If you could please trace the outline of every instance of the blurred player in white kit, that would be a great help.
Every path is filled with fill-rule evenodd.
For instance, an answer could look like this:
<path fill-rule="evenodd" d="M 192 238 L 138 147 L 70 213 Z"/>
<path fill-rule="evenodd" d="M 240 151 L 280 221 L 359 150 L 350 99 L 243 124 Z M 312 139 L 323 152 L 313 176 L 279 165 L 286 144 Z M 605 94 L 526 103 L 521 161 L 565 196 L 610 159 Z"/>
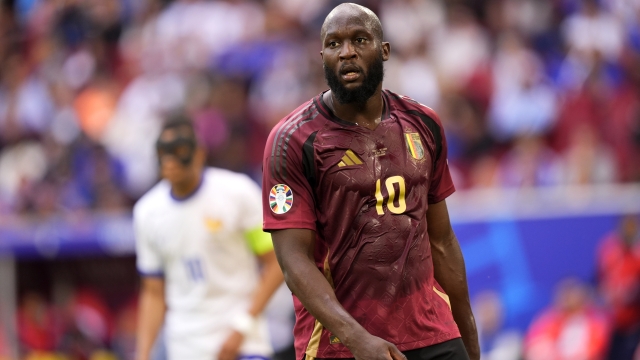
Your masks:
<path fill-rule="evenodd" d="M 265 322 L 261 314 L 271 296 L 284 280 L 275 256 L 270 235 L 262 231 L 261 190 L 248 176 L 222 169 L 205 167 L 205 151 L 198 146 L 191 121 L 184 117 L 174 117 L 164 125 L 156 145 L 162 180 L 144 195 L 134 207 L 134 222 L 136 238 L 137 266 L 141 276 L 141 285 L 136 360 L 148 360 L 156 337 L 164 321 L 167 353 L 170 360 L 205 360 L 267 359 L 272 353 Z"/>

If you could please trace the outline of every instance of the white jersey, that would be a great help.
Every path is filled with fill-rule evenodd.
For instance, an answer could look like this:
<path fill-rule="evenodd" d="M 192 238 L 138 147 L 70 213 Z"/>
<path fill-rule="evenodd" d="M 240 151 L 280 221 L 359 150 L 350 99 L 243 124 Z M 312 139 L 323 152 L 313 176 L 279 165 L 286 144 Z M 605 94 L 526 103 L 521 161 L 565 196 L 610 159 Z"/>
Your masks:
<path fill-rule="evenodd" d="M 137 265 L 139 272 L 144 276 L 163 276 L 165 280 L 165 297 L 168 309 L 165 320 L 167 348 L 170 359 L 210 360 L 215 359 L 223 343 L 231 332 L 232 323 L 237 316 L 247 311 L 259 279 L 257 260 L 245 237 L 245 233 L 262 226 L 261 192 L 258 186 L 246 175 L 215 168 L 208 168 L 204 172 L 200 187 L 186 199 L 176 199 L 172 196 L 170 185 L 165 179 L 155 186 L 138 201 L 134 208 L 134 222 L 136 235 Z M 269 356 L 271 352 L 265 320 L 261 317 L 257 320 L 260 326 L 246 337 L 240 351 L 243 356 Z"/>

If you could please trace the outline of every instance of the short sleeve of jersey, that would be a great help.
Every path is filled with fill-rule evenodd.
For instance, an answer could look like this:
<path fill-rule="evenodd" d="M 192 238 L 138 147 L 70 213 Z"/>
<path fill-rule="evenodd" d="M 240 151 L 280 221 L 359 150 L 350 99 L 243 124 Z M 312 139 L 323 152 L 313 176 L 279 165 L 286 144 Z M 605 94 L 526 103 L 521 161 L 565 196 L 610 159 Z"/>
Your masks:
<path fill-rule="evenodd" d="M 136 260 L 138 272 L 143 276 L 164 276 L 164 271 L 162 257 L 161 255 L 151 241 L 151 236 L 148 225 L 145 225 L 146 220 L 138 207 L 135 207 L 133 217 L 137 260 Z"/>
<path fill-rule="evenodd" d="M 273 246 L 270 234 L 263 232 L 262 227 L 262 212 L 261 191 L 258 185 L 248 177 L 244 176 L 238 180 L 237 186 L 239 186 L 239 197 L 241 200 L 240 208 L 241 214 L 240 219 L 240 229 L 243 233 L 245 238 L 253 252 L 259 256 L 273 250 Z"/>
<path fill-rule="evenodd" d="M 439 127 L 441 142 L 441 148 L 440 153 L 436 160 L 430 183 L 430 186 L 428 196 L 428 202 L 431 204 L 437 203 L 445 199 L 453 193 L 455 189 L 448 166 L 448 147 L 443 126 L 439 118 L 435 112 L 431 111 L 426 113 L 435 120 Z"/>
<path fill-rule="evenodd" d="M 282 122 L 273 129 L 266 144 L 263 161 L 263 187 L 262 191 L 263 213 L 263 227 L 265 231 L 292 228 L 300 228 L 316 230 L 316 222 L 315 207 L 312 188 L 304 174 L 303 155 L 303 145 L 306 139 L 301 139 L 299 133 L 291 134 L 286 131 L 286 122 Z"/>
<path fill-rule="evenodd" d="M 247 176 L 243 176 L 240 180 L 239 178 L 237 185 L 239 189 L 239 196 L 241 200 L 240 208 L 242 212 L 240 219 L 240 227 L 243 232 L 247 232 L 261 226 L 262 215 L 261 192 L 259 186 Z"/>

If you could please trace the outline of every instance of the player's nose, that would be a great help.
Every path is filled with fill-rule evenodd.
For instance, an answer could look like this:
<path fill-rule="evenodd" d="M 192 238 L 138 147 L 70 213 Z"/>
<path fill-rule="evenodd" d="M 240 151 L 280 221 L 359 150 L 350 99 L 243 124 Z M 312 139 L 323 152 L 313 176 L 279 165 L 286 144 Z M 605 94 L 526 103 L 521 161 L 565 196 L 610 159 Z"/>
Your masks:
<path fill-rule="evenodd" d="M 341 47 L 339 55 L 341 60 L 348 60 L 353 58 L 357 56 L 355 49 L 351 41 L 345 41 L 342 47 Z"/>
<path fill-rule="evenodd" d="M 178 169 L 180 166 L 178 159 L 173 156 L 167 155 L 163 155 L 165 156 L 160 157 L 160 165 L 163 170 L 171 170 Z"/>

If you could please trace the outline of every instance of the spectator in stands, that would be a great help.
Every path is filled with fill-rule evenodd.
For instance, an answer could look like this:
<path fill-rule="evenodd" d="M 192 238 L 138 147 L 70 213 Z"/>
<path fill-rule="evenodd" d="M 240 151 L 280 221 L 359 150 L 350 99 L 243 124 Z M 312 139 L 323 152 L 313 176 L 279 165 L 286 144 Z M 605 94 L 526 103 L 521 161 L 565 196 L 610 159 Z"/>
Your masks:
<path fill-rule="evenodd" d="M 488 290 L 476 295 L 473 302 L 474 313 L 476 314 L 476 320 L 481 347 L 483 360 L 514 360 L 519 358 L 522 350 L 522 335 L 516 330 L 504 328 L 504 317 L 505 315 L 503 305 L 499 295 L 495 292 Z"/>
<path fill-rule="evenodd" d="M 494 82 L 494 92 L 490 112 L 490 128 L 497 138 L 503 141 L 507 141 L 522 136 L 538 136 L 546 134 L 555 119 L 556 113 L 556 92 L 545 79 L 542 63 L 537 54 L 524 45 L 524 40 L 514 33 L 507 33 L 498 38 L 498 50 L 493 66 Z"/>
<path fill-rule="evenodd" d="M 501 185 L 505 187 L 525 187 L 546 186 L 559 185 L 562 181 L 562 170 L 561 163 L 557 154 L 550 148 L 546 144 L 544 138 L 534 135 L 521 137 L 516 140 L 512 149 L 505 155 L 501 161 L 500 180 Z"/>
<path fill-rule="evenodd" d="M 530 360 L 603 360 L 606 353 L 608 342 L 609 327 L 605 315 L 591 304 L 590 291 L 587 285 L 576 279 L 566 279 L 559 284 L 553 305 L 536 317 L 528 330 L 525 339 L 525 359 Z"/>
<path fill-rule="evenodd" d="M 60 339 L 60 322 L 55 313 L 53 308 L 49 305 L 42 295 L 34 292 L 29 292 L 23 298 L 20 306 L 18 310 L 18 334 L 20 342 L 21 353 L 26 354 L 34 352 L 44 353 L 53 352 L 57 349 L 58 343 Z"/>
<path fill-rule="evenodd" d="M 610 349 L 608 358 L 612 360 L 632 360 L 633 352 L 640 342 L 640 224 L 637 216 L 629 215 L 621 219 L 618 229 L 603 239 L 598 254 L 599 289 L 612 314 L 613 330 Z"/>
<path fill-rule="evenodd" d="M 65 316 L 64 327 L 59 346 L 59 349 L 64 353 L 79 359 L 89 358 L 95 352 L 106 349 L 111 333 L 112 316 L 103 298 L 94 290 L 86 288 L 74 291 L 71 295 L 68 302 L 62 306 Z"/>
<path fill-rule="evenodd" d="M 607 145 L 602 142 L 600 134 L 589 124 L 579 124 L 569 136 L 569 144 L 563 155 L 564 180 L 569 184 L 577 185 L 600 184 L 611 183 L 618 179 L 617 167 L 617 163 L 613 153 Z"/>

